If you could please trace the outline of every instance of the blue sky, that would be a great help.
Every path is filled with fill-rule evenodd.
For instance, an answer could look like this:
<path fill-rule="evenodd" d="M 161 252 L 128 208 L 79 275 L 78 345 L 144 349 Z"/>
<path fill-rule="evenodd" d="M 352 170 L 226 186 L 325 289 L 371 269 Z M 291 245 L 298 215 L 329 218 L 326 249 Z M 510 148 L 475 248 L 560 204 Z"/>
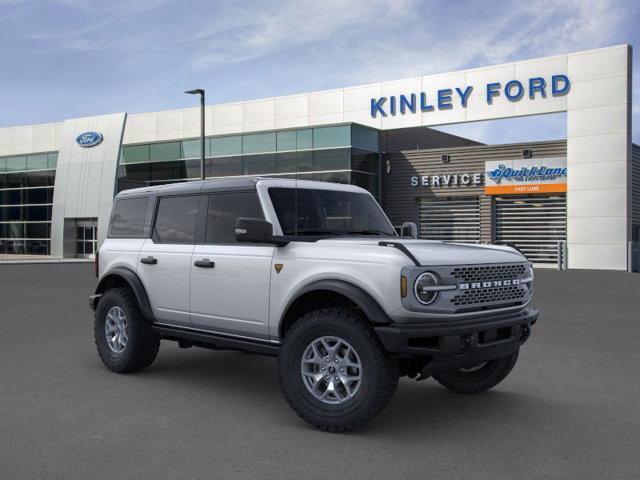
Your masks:
<path fill-rule="evenodd" d="M 37 1 L 0 0 L 0 111 L 0 126 L 53 122 L 81 116 L 122 111 L 132 113 L 194 106 L 194 100 L 181 92 L 196 87 L 206 88 L 209 104 L 269 97 L 443 72 L 624 43 L 634 44 L 634 79 L 640 78 L 640 4 L 637 0 L 493 1 L 336 0 L 322 1 L 232 1 L 142 0 L 120 1 L 59 0 Z M 560 138 L 566 135 L 564 114 L 450 126 L 445 130 L 490 143 Z M 640 141 L 640 89 L 634 80 L 634 142 Z"/>

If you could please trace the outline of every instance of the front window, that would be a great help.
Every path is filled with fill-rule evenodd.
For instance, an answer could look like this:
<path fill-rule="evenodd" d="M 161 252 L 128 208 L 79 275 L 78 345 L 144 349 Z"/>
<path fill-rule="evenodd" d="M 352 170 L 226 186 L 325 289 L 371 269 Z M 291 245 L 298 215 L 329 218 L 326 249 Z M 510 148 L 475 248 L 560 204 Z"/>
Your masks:
<path fill-rule="evenodd" d="M 284 236 L 327 236 L 350 235 L 373 235 L 396 236 L 395 231 L 375 200 L 369 194 L 344 191 L 316 189 L 270 188 L 269 194 L 283 232 Z"/>

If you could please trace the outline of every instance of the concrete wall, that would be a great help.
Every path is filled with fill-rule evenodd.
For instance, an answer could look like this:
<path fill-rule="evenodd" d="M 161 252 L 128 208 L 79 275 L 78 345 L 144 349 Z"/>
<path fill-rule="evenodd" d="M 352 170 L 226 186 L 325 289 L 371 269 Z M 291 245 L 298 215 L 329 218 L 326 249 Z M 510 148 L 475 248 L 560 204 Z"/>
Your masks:
<path fill-rule="evenodd" d="M 567 70 L 573 82 L 572 93 L 567 97 L 568 229 L 568 268 L 628 269 L 628 243 L 631 231 L 631 48 L 627 45 L 567 55 Z"/>
<path fill-rule="evenodd" d="M 122 113 L 68 120 L 64 123 L 55 181 L 51 233 L 51 255 L 62 257 L 65 251 L 64 244 L 65 220 L 69 231 L 69 219 L 79 219 L 98 218 L 98 246 L 102 242 L 106 235 L 115 189 L 116 173 L 122 134 L 126 115 Z M 88 148 L 81 147 L 74 141 L 78 135 L 87 131 L 94 131 L 103 133 L 104 140 L 96 146 Z"/>
<path fill-rule="evenodd" d="M 5 156 L 57 151 L 60 146 L 62 138 L 63 123 L 52 123 L 48 124 L 44 124 L 12 127 L 0 128 L 0 156 Z"/>

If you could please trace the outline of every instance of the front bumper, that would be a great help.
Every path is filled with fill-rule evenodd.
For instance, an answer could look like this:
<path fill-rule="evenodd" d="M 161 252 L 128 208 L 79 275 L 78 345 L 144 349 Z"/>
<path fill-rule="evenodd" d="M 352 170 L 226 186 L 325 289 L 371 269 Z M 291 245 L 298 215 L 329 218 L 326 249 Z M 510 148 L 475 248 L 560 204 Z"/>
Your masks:
<path fill-rule="evenodd" d="M 519 312 L 459 322 L 447 322 L 403 325 L 397 324 L 375 327 L 375 331 L 387 351 L 400 357 L 426 357 L 429 361 L 429 371 L 436 371 L 467 367 L 513 353 L 528 339 L 532 326 L 537 320 L 539 311 L 530 307 Z"/>

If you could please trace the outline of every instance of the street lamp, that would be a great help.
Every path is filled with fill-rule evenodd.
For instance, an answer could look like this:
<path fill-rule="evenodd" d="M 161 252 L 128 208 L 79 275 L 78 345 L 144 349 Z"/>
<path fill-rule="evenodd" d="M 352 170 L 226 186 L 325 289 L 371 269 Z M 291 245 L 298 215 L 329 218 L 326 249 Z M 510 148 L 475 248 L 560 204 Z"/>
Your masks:
<path fill-rule="evenodd" d="M 201 180 L 205 180 L 205 89 L 192 89 L 184 92 L 187 94 L 193 95 L 198 94 L 200 95 L 201 105 Z"/>

